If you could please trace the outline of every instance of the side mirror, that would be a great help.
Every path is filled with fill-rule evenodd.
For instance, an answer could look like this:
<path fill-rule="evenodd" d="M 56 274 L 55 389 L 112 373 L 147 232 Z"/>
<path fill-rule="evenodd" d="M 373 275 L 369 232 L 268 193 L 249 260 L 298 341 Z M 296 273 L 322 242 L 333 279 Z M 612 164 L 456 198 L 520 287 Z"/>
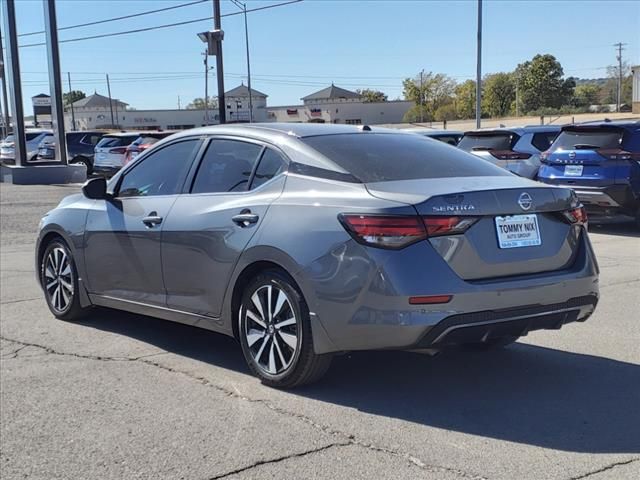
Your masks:
<path fill-rule="evenodd" d="M 94 178 L 87 181 L 82 188 L 82 191 L 85 196 L 90 199 L 105 199 L 108 197 L 107 190 L 107 183 L 105 177 L 97 177 L 99 178 Z"/>

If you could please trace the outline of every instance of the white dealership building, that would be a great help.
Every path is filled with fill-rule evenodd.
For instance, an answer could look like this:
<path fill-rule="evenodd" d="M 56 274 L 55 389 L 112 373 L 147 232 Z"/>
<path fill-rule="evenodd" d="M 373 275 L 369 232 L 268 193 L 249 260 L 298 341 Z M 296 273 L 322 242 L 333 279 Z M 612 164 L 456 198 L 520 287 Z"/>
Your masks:
<path fill-rule="evenodd" d="M 253 122 L 297 122 L 360 124 L 401 123 L 405 114 L 414 104 L 410 101 L 366 102 L 358 93 L 332 85 L 302 98 L 302 104 L 283 106 L 267 106 L 267 95 L 254 89 L 251 90 Z M 139 110 L 130 107 L 126 102 L 101 95 L 96 93 L 73 103 L 73 116 L 75 120 L 75 129 L 82 130 L 109 128 L 128 130 L 187 129 L 219 122 L 217 108 L 207 111 L 196 109 Z M 248 87 L 242 84 L 225 93 L 227 123 L 248 122 L 250 118 L 249 93 Z M 65 112 L 66 128 L 72 129 L 72 113 L 70 107 Z"/>

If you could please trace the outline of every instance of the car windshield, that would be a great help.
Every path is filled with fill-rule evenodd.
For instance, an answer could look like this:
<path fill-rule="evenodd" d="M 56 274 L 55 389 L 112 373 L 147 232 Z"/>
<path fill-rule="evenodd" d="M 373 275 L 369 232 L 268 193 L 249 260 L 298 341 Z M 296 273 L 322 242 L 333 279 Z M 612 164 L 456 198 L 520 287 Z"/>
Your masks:
<path fill-rule="evenodd" d="M 349 134 L 316 136 L 303 138 L 302 141 L 310 146 L 364 183 L 429 178 L 510 175 L 502 169 L 443 143 L 429 140 L 416 135 L 355 133 Z"/>
<path fill-rule="evenodd" d="M 474 151 L 491 150 L 510 150 L 514 142 L 515 133 L 507 132 L 502 132 L 498 133 L 492 133 L 488 134 L 472 133 L 465 134 L 458 144 L 458 148 L 468 152 Z"/>
<path fill-rule="evenodd" d="M 134 140 L 138 137 L 134 135 L 132 136 L 106 136 L 101 139 L 96 146 L 96 148 L 109 148 L 123 146 L 127 146 L 131 144 L 133 140 Z"/>
<path fill-rule="evenodd" d="M 555 150 L 598 149 L 610 149 L 619 148 L 621 144 L 624 131 L 616 129 L 615 130 L 609 129 L 572 129 L 562 131 L 551 147 Z"/>

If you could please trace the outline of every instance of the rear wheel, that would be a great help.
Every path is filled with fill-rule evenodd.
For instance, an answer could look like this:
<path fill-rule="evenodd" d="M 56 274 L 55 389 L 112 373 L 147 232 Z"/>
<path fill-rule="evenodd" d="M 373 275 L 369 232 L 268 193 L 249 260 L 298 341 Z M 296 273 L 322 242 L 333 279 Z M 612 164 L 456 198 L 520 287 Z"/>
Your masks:
<path fill-rule="evenodd" d="M 91 163 L 87 158 L 83 157 L 75 157 L 71 162 L 72 164 L 76 164 L 85 165 L 86 169 L 87 175 L 90 175 L 92 172 L 92 167 Z"/>
<path fill-rule="evenodd" d="M 239 314 L 239 327 L 238 331 L 243 353 L 251 371 L 266 385 L 281 388 L 289 388 L 311 383 L 319 379 L 328 370 L 331 360 L 331 354 L 318 355 L 314 352 L 308 307 L 304 299 L 288 276 L 279 270 L 269 270 L 260 274 L 248 285 L 243 294 Z"/>
<path fill-rule="evenodd" d="M 77 272 L 70 249 L 61 239 L 55 239 L 48 244 L 41 261 L 40 270 L 40 278 L 48 306 L 53 315 L 60 319 L 72 321 L 80 318 L 90 309 L 81 307 L 78 292 L 78 279 Z"/>

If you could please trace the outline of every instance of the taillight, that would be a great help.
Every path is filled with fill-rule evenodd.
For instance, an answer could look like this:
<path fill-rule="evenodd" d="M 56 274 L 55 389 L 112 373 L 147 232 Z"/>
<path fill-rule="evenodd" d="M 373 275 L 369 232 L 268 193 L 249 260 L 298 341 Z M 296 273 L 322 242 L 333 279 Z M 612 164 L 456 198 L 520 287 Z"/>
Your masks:
<path fill-rule="evenodd" d="M 640 161 L 640 153 L 634 152 L 630 152 L 620 149 L 598 149 L 597 153 L 606 158 L 612 160 L 635 160 Z"/>
<path fill-rule="evenodd" d="M 463 233 L 479 219 L 476 217 L 464 217 L 454 216 L 450 217 L 436 216 L 424 216 L 422 219 L 429 237 L 457 234 Z"/>
<path fill-rule="evenodd" d="M 530 158 L 531 154 L 521 152 L 517 152 L 509 150 L 490 150 L 491 155 L 498 159 L 503 160 L 524 160 Z"/>
<path fill-rule="evenodd" d="M 398 249 L 420 240 L 426 238 L 426 231 L 419 217 L 405 216 L 381 216 L 365 215 L 343 214 L 338 217 L 347 230 L 357 242 L 384 248 Z"/>
<path fill-rule="evenodd" d="M 578 225 L 586 224 L 588 219 L 586 209 L 582 206 L 575 208 L 562 212 L 565 218 L 569 223 L 574 224 L 580 224 Z"/>
<path fill-rule="evenodd" d="M 465 231 L 479 219 L 475 217 L 441 216 L 385 216 L 373 215 L 341 214 L 339 218 L 343 225 L 356 241 L 368 245 L 382 248 L 399 249 L 429 237 L 459 234 Z"/>
<path fill-rule="evenodd" d="M 109 149 L 109 153 L 116 154 L 125 154 L 127 147 L 117 147 Z"/>

